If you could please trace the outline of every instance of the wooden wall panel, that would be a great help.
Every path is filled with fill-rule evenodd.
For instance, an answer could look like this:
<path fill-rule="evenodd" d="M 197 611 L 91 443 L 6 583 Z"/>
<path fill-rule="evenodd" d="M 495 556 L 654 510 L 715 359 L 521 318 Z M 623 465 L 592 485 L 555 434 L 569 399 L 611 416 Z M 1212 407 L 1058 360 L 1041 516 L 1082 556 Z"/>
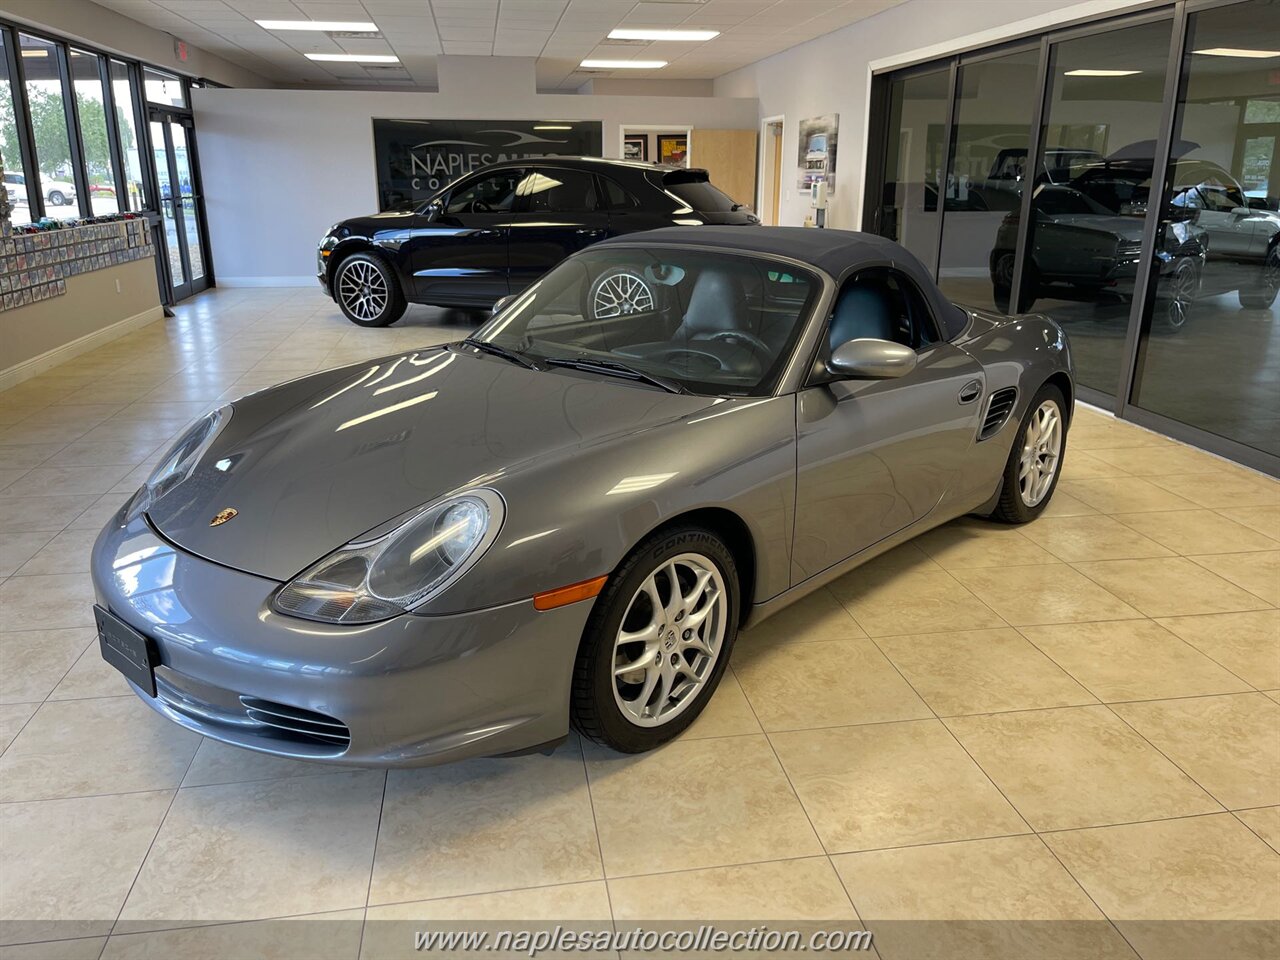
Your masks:
<path fill-rule="evenodd" d="M 755 198 L 757 166 L 757 130 L 731 129 L 724 130 L 695 128 L 692 133 L 691 154 L 691 166 L 708 170 L 712 183 L 739 202 L 752 206 Z"/>

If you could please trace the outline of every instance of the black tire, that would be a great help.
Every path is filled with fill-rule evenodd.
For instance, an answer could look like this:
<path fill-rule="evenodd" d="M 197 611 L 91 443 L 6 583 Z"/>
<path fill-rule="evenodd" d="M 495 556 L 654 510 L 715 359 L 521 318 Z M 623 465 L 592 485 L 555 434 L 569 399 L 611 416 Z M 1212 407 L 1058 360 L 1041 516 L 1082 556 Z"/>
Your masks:
<path fill-rule="evenodd" d="M 1036 519 L 1044 510 L 1052 498 L 1061 475 L 1066 452 L 1069 418 L 1063 393 L 1053 384 L 1043 384 L 1032 400 L 1019 424 L 1002 477 L 999 499 L 989 518 L 995 521 L 1010 524 L 1023 524 Z M 1045 402 L 1056 402 L 1061 425 L 1061 441 L 1055 469 L 1047 490 L 1037 502 L 1031 505 L 1025 502 L 1020 487 L 1020 463 L 1024 447 L 1024 438 L 1033 417 Z"/>
<path fill-rule="evenodd" d="M 1240 289 L 1238 296 L 1241 308 L 1269 310 L 1280 292 L 1280 244 L 1273 244 L 1264 263 L 1263 273 L 1258 285 L 1248 290 Z"/>
<path fill-rule="evenodd" d="M 723 541 L 713 531 L 690 524 L 658 530 L 639 544 L 616 569 L 596 601 L 585 628 L 575 664 L 571 696 L 571 723 L 582 735 L 622 753 L 638 753 L 653 749 L 681 733 L 696 719 L 714 693 L 727 666 L 738 629 L 740 602 L 740 586 L 734 557 Z M 686 707 L 668 721 L 658 726 L 642 726 L 629 720 L 615 699 L 614 654 L 615 642 L 631 602 L 646 579 L 670 559 L 693 552 L 714 563 L 724 583 L 727 602 L 724 636 L 711 670 Z"/>
<path fill-rule="evenodd" d="M 592 320 L 609 319 L 626 314 L 649 314 L 659 310 L 659 295 L 655 285 L 639 271 L 631 267 L 621 266 L 602 271 L 589 286 L 584 296 L 581 306 L 583 317 Z M 595 311 L 597 295 L 605 285 L 620 280 L 633 288 L 635 293 L 631 299 L 620 301 L 617 311 Z"/>
<path fill-rule="evenodd" d="M 68 204 L 65 194 L 57 190 L 53 190 L 48 196 L 49 201 L 52 205 L 61 206 Z"/>
<path fill-rule="evenodd" d="M 335 300 L 345 316 L 352 322 L 363 327 L 386 327 L 400 319 L 407 307 L 407 302 L 394 271 L 384 259 L 375 254 L 361 251 L 348 255 L 334 267 L 332 288 Z M 379 281 L 375 277 L 381 280 L 385 293 L 378 299 L 373 291 Z M 371 292 L 361 295 L 366 288 Z M 357 286 L 359 290 L 353 290 L 351 285 Z M 344 282 L 349 286 L 344 291 Z"/>

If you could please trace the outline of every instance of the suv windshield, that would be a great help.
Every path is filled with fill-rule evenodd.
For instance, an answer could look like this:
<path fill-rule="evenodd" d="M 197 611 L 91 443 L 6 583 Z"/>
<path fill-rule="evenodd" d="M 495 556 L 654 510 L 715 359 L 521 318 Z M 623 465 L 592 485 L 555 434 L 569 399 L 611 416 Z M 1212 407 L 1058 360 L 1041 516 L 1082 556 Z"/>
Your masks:
<path fill-rule="evenodd" d="M 487 342 L 544 365 L 551 361 L 605 361 L 596 368 L 582 367 L 593 375 L 626 375 L 628 371 L 670 381 L 691 392 L 710 395 L 763 396 L 773 391 L 822 284 L 815 275 L 772 259 L 669 247 L 611 247 L 586 251 L 559 265 L 492 318 L 472 339 Z"/>

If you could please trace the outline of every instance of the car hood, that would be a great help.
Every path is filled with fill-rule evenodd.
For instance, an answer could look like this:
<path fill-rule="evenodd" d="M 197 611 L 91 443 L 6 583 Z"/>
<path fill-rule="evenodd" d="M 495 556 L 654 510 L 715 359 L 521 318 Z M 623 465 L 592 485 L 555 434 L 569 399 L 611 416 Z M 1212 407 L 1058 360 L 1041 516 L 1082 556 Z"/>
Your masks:
<path fill-rule="evenodd" d="M 1053 217 L 1053 222 L 1063 226 L 1111 234 L 1122 239 L 1141 241 L 1144 220 L 1138 217 L 1100 214 L 1068 214 Z"/>
<path fill-rule="evenodd" d="M 286 580 L 341 545 L 397 516 L 459 488 L 490 485 L 501 491 L 503 477 L 565 448 L 598 444 L 686 416 L 713 404 L 714 398 L 669 394 L 649 387 L 563 370 L 536 372 L 503 360 L 452 348 L 433 348 L 301 378 L 236 402 L 232 418 L 189 478 L 152 504 L 147 516 L 160 533 L 179 547 L 223 565 L 276 580 Z M 212 517 L 229 508 L 238 511 L 232 520 L 211 527 Z M 573 476 L 563 476 L 566 499 L 572 499 Z"/>

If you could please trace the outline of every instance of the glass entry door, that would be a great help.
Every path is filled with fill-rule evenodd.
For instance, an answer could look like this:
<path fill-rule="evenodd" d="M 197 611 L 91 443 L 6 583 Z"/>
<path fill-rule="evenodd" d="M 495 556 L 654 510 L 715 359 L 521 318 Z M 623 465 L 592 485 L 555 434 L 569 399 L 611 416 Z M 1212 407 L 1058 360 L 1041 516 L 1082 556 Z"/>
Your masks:
<path fill-rule="evenodd" d="M 150 131 L 154 157 L 159 209 L 162 219 L 167 257 L 166 261 L 172 298 L 175 303 L 209 287 L 201 221 L 201 199 L 193 169 L 193 125 L 190 117 L 152 109 L 150 115 Z"/>

